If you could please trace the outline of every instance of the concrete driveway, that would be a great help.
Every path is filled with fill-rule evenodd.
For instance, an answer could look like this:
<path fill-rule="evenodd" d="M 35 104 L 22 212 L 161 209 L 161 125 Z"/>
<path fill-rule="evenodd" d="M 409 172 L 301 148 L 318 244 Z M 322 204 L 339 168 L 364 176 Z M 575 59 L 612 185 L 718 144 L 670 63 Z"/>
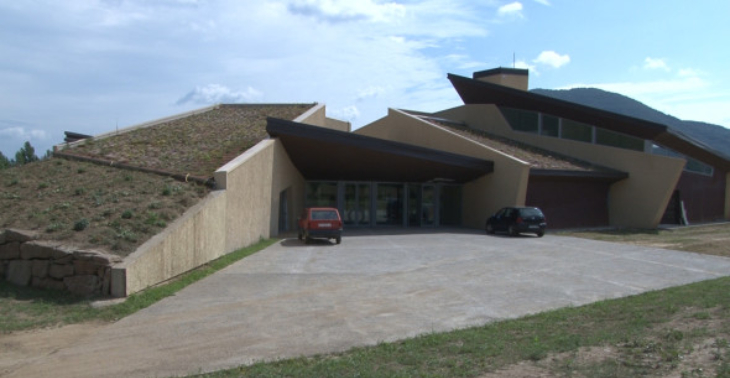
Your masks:
<path fill-rule="evenodd" d="M 615 298 L 721 276 L 730 275 L 730 259 L 725 258 L 547 235 L 543 238 L 487 236 L 475 231 L 454 230 L 431 233 L 379 235 L 362 234 L 347 236 L 338 247 L 327 242 L 305 245 L 295 239 L 288 239 L 243 260 L 157 304 L 105 328 L 32 364 L 11 372 L 9 376 L 60 377 L 143 377 L 180 375 L 217 370 L 257 361 L 346 350 L 352 347 L 405 338 L 424 333 L 465 327 L 571 305 L 580 305 L 607 298 Z"/>

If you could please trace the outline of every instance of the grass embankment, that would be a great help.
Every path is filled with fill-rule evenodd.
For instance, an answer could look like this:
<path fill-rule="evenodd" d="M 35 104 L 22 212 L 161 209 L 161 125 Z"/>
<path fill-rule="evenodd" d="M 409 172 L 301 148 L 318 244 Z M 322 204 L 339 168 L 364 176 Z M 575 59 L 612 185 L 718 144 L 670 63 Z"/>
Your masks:
<path fill-rule="evenodd" d="M 707 254 L 730 257 L 730 223 L 660 229 L 643 230 L 639 229 L 612 229 L 593 231 L 580 231 L 562 232 L 558 235 L 579 237 L 612 242 L 626 243 L 638 245 Z"/>
<path fill-rule="evenodd" d="M 161 231 L 209 193 L 210 189 L 199 184 L 180 182 L 158 175 L 57 158 L 45 160 L 4 170 L 0 179 L 0 229 L 11 228 L 36 231 L 41 239 L 57 241 L 69 246 L 101 250 L 120 256 L 125 256 L 136 250 L 140 245 Z"/>
<path fill-rule="evenodd" d="M 172 295 L 187 286 L 243 258 L 261 250 L 273 244 L 277 240 L 272 239 L 261 241 L 256 244 L 224 256 L 188 273 L 182 275 L 168 283 L 154 287 L 128 297 L 123 303 L 99 308 L 91 307 L 91 299 L 82 299 L 65 292 L 51 291 L 11 285 L 4 281 L 0 281 L 0 333 L 68 324 L 95 321 L 114 321 L 140 310 L 164 298 Z"/>

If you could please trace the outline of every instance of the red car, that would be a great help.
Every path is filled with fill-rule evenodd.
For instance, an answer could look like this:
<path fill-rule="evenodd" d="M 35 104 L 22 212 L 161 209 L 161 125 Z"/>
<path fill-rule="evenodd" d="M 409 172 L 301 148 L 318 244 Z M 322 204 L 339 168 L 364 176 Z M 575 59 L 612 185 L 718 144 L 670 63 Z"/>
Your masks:
<path fill-rule="evenodd" d="M 313 238 L 321 238 L 334 239 L 338 245 L 341 243 L 341 235 L 343 227 L 343 223 L 337 208 L 329 208 L 313 207 L 311 208 L 305 208 L 302 215 L 299 219 L 298 224 L 298 236 L 299 240 L 304 239 L 307 243 Z"/>

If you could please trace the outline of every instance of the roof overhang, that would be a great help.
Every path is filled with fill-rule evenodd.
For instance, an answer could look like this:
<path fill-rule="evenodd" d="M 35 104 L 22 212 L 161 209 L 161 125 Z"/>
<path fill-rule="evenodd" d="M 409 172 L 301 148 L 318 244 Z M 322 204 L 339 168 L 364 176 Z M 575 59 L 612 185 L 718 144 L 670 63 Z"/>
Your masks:
<path fill-rule="evenodd" d="M 730 171 L 730 158 L 689 137 L 674 130 L 665 125 L 570 102 L 534 93 L 456 75 L 449 74 L 448 78 L 462 99 L 465 104 L 486 104 L 540 112 L 581 122 L 639 138 L 653 141 L 663 146 L 726 171 Z"/>
<path fill-rule="evenodd" d="M 267 124 L 267 131 L 269 135 L 280 140 L 294 165 L 307 180 L 379 181 L 400 182 L 443 182 L 464 183 L 493 172 L 493 162 L 486 160 L 406 144 L 284 120 L 269 118 Z"/>
<path fill-rule="evenodd" d="M 504 86 L 472 79 L 456 75 L 450 74 L 447 76 L 465 104 L 490 104 L 545 113 L 593 125 L 645 139 L 653 139 L 658 135 L 667 131 L 667 126 L 622 115 L 586 106 Z"/>

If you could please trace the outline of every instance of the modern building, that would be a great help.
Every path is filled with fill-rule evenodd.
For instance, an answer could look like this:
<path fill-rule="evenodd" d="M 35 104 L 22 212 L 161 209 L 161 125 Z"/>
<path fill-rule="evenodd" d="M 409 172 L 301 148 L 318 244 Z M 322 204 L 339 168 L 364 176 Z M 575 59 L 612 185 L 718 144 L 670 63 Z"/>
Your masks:
<path fill-rule="evenodd" d="M 704 222 L 730 218 L 730 159 L 663 125 L 527 92 L 528 70 L 499 68 L 475 73 L 473 79 L 450 74 L 448 77 L 464 102 L 463 106 L 434 113 L 390 109 L 387 116 L 350 133 L 331 131 L 270 119 L 267 130 L 271 136 L 278 139 L 305 181 L 304 205 L 338 206 L 348 227 L 427 227 L 450 226 L 482 227 L 487 217 L 503 206 L 525 205 L 542 207 L 552 228 L 611 226 L 652 228 L 661 223 Z M 281 219 L 279 232 L 291 229 L 294 221 Z"/>
<path fill-rule="evenodd" d="M 162 233 L 147 242 L 112 270 L 112 294 L 127 296 L 255 241 L 295 230 L 298 215 L 305 206 L 331 206 L 339 208 L 347 228 L 435 228 L 447 226 L 482 228 L 487 218 L 503 206 L 525 205 L 542 207 L 548 219 L 549 229 L 604 226 L 654 228 L 662 222 L 691 223 L 730 219 L 730 159 L 663 125 L 551 98 L 529 92 L 527 70 L 499 68 L 475 73 L 472 78 L 447 75 L 465 105 L 433 113 L 390 108 L 386 116 L 352 132 L 348 123 L 327 118 L 324 104 L 264 105 L 218 105 L 95 137 L 92 144 L 81 141 L 56 147 L 59 156 L 89 157 L 113 165 L 159 164 L 142 168 L 210 183 L 215 190 Z M 114 149 L 126 144 L 140 149 L 134 156 L 154 156 L 136 163 L 111 161 Z M 174 135 L 180 143 L 196 138 L 209 149 L 152 142 L 161 135 Z M 175 166 L 165 162 L 167 153 L 188 153 Z M 191 175 L 188 161 L 206 161 Z M 215 146 L 227 146 L 223 152 Z"/>

